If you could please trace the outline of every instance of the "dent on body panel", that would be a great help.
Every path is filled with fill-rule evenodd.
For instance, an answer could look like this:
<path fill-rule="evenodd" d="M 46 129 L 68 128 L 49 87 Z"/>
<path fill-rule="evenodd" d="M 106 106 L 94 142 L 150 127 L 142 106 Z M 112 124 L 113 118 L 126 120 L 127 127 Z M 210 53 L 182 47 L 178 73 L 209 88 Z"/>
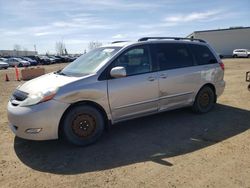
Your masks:
<path fill-rule="evenodd" d="M 100 100 L 104 99 L 106 95 L 106 93 L 102 91 L 98 90 L 91 90 L 87 89 L 89 90 L 83 90 L 73 91 L 67 94 L 60 98 L 61 100 L 66 102 L 67 103 L 73 103 L 84 100 L 89 100 L 94 102 Z"/>
<path fill-rule="evenodd" d="M 108 101 L 107 92 L 107 87 L 105 81 L 103 82 L 98 82 L 86 84 L 82 84 L 78 85 L 78 84 L 70 86 L 72 87 L 67 87 L 67 92 L 64 90 L 61 95 L 57 97 L 57 100 L 61 101 L 66 103 L 73 104 L 77 102 L 86 101 L 90 101 L 95 103 L 101 106 L 105 111 L 108 118 L 108 119 L 112 119 L 110 113 L 109 105 Z"/>
<path fill-rule="evenodd" d="M 107 85 L 105 81 L 87 80 L 80 80 L 80 81 L 67 85 L 60 89 L 56 99 L 65 103 L 69 103 L 72 104 L 77 102 L 86 100 L 94 102 L 99 104 L 105 108 L 107 107 L 104 105 L 108 105 L 107 94 Z"/>
<path fill-rule="evenodd" d="M 211 82 L 212 76 L 212 71 L 210 70 L 202 70 L 201 73 L 202 79 L 209 82 L 210 80 Z"/>
<path fill-rule="evenodd" d="M 215 75 L 218 75 L 216 74 L 217 70 L 212 68 L 208 68 L 210 69 L 202 70 L 201 73 L 201 77 L 203 81 L 204 82 L 208 83 L 207 82 L 211 83 L 212 81 L 212 84 L 215 80 Z"/>
<path fill-rule="evenodd" d="M 219 67 L 217 67 L 216 70 L 214 80 L 215 78 L 215 82 L 219 82 L 223 80 L 224 76 L 224 71 Z"/>

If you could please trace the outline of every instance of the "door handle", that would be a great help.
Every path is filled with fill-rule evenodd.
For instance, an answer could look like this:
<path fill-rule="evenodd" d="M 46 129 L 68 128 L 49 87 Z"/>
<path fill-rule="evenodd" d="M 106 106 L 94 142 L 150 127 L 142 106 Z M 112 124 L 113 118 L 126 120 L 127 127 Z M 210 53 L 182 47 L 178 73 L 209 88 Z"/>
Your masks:
<path fill-rule="evenodd" d="M 148 81 L 154 81 L 155 79 L 155 77 L 150 76 L 149 78 L 148 76 Z"/>
<path fill-rule="evenodd" d="M 162 74 L 161 73 L 160 78 L 165 79 L 167 78 L 167 75 L 166 74 Z"/>

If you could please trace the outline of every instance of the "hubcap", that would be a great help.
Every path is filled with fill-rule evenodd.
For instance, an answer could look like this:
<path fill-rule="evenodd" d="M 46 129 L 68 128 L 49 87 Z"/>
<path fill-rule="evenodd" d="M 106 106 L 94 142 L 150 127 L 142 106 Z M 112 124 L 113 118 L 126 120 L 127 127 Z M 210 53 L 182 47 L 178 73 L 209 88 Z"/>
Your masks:
<path fill-rule="evenodd" d="M 200 101 L 200 105 L 203 107 L 207 107 L 208 106 L 210 101 L 209 94 L 208 93 L 204 93 L 200 96 L 200 100 L 198 101 Z"/>
<path fill-rule="evenodd" d="M 96 122 L 94 117 L 88 114 L 81 114 L 77 116 L 76 116 L 73 121 L 72 124 L 72 129 L 75 135 L 81 138 L 86 138 L 92 135 L 94 132 L 96 128 Z"/>

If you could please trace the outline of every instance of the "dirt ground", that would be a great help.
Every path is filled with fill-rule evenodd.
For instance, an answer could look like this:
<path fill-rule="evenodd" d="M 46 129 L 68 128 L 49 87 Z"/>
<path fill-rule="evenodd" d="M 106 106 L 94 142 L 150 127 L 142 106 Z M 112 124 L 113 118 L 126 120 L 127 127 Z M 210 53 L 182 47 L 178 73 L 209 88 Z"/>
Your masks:
<path fill-rule="evenodd" d="M 0 187 L 23 187 L 27 188 L 40 187 L 166 187 L 216 187 L 221 188 L 250 187 L 250 93 L 247 89 L 247 84 L 245 80 L 245 72 L 250 70 L 250 59 L 225 59 L 225 79 L 227 83 L 224 94 L 218 99 L 218 103 L 212 112 L 202 115 L 193 114 L 189 108 L 177 110 L 121 123 L 112 127 L 110 131 L 104 134 L 97 144 L 86 147 L 76 147 L 62 141 L 42 141 L 38 142 L 25 140 L 15 137 L 9 128 L 6 113 L 6 106 L 11 92 L 21 83 L 14 80 L 14 69 L 0 70 L 0 173 Z M 65 64 L 45 66 L 47 72 L 62 68 Z M 3 81 L 7 72 L 12 81 L 8 82 Z"/>

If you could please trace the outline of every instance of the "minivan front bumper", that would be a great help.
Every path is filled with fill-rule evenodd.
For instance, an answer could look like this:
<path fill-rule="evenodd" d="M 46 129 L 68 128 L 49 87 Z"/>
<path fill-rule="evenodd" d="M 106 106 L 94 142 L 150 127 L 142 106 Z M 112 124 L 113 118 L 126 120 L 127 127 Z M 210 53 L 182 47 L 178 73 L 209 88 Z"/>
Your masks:
<path fill-rule="evenodd" d="M 51 100 L 46 102 L 41 103 L 31 106 L 24 107 L 16 106 L 12 105 L 10 101 L 8 104 L 8 108 L 7 108 L 10 127 L 16 136 L 26 139 L 33 140 L 49 140 L 58 138 L 58 131 L 60 120 L 63 114 L 70 104 L 63 103 L 55 100 Z"/>

